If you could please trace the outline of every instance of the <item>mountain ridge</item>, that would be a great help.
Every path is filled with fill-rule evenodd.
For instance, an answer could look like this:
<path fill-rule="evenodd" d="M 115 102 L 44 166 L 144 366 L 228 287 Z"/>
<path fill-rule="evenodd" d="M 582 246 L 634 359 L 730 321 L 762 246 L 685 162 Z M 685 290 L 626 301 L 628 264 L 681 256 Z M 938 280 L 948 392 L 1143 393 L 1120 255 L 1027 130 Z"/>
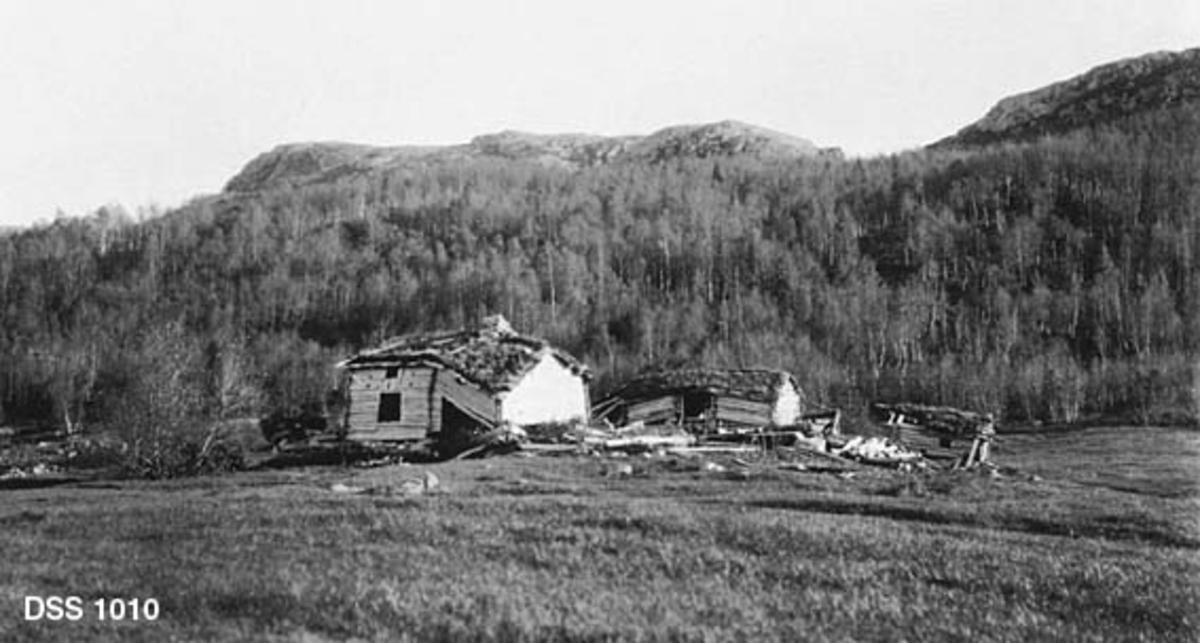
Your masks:
<path fill-rule="evenodd" d="M 680 158 L 747 157 L 770 161 L 789 160 L 826 155 L 842 158 L 839 148 L 819 148 L 809 140 L 733 119 L 709 123 L 668 126 L 646 135 L 609 136 L 581 133 L 541 134 L 510 129 L 476 136 L 464 144 L 379 146 L 328 141 L 288 143 L 256 156 L 225 184 L 224 193 L 247 193 L 267 189 L 333 182 L 349 177 L 396 169 L 485 159 L 522 162 L 573 170 L 624 162 L 658 163 Z M 1200 104 L 1200 47 L 1176 52 L 1162 51 L 1107 63 L 1061 81 L 1000 99 L 982 118 L 925 147 L 930 150 L 968 150 L 1009 142 L 1021 142 L 1107 124 L 1153 111 Z"/>
<path fill-rule="evenodd" d="M 1046 135 L 1062 134 L 1085 127 L 1100 125 L 1147 111 L 1200 102 L 1200 47 L 1177 52 L 1161 51 L 1099 65 L 1083 73 L 1042 87 L 1003 98 L 980 119 L 953 134 L 928 145 L 930 149 L 970 148 L 1011 141 L 1023 141 Z"/>
<path fill-rule="evenodd" d="M 726 120 L 712 123 L 670 126 L 646 135 L 607 136 L 579 133 L 543 134 L 509 130 L 476 136 L 469 143 L 437 146 L 377 146 L 333 141 L 283 144 L 254 158 L 225 185 L 224 193 L 250 192 L 277 187 L 302 185 L 335 180 L 343 176 L 404 167 L 413 164 L 433 164 L 484 158 L 531 162 L 539 165 L 576 169 L 626 161 L 661 162 L 676 158 L 750 156 L 766 160 L 790 160 L 828 154 L 841 155 L 835 148 L 819 148 L 809 140 L 734 120 Z"/>

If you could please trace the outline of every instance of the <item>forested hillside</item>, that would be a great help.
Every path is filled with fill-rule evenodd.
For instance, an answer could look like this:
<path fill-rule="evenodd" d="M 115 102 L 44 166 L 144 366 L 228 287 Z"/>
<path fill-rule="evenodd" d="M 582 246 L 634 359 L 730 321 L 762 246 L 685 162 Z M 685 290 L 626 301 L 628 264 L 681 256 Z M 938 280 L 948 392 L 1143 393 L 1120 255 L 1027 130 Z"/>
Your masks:
<path fill-rule="evenodd" d="M 594 367 L 598 397 L 619 379 L 647 366 L 775 366 L 793 371 L 813 403 L 854 409 L 873 399 L 950 404 L 1001 412 L 1006 422 L 1066 421 L 1111 413 L 1149 420 L 1195 416 L 1200 394 L 1200 110 L 1186 106 L 1144 114 L 1055 138 L 972 151 L 921 151 L 863 161 L 821 157 L 766 162 L 745 157 L 629 162 L 572 170 L 502 159 L 466 159 L 429 167 L 399 168 L 301 187 L 218 195 L 138 223 L 112 209 L 0 237 L 0 412 L 8 423 L 41 422 L 87 428 L 117 421 L 125 410 L 165 392 L 198 416 L 237 415 L 326 404 L 336 360 L 388 336 L 421 329 L 456 327 L 499 311 L 520 330 L 549 337 Z"/>

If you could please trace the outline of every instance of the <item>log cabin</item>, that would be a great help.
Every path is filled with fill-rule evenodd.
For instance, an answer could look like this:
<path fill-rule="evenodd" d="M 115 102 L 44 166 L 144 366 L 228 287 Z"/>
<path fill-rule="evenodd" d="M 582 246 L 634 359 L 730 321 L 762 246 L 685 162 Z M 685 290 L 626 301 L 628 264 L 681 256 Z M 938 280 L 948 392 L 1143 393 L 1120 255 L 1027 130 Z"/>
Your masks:
<path fill-rule="evenodd" d="M 581 362 L 540 339 L 515 332 L 503 317 L 492 316 L 476 329 L 408 335 L 385 342 L 382 346 L 362 352 L 339 363 L 348 400 L 343 421 L 346 439 L 363 442 L 396 442 L 443 438 L 452 432 L 486 430 L 502 424 L 521 426 L 589 419 L 588 383 L 591 374 Z"/>
<path fill-rule="evenodd" d="M 723 370 L 692 369 L 653 372 L 637 377 L 623 385 L 592 410 L 594 415 L 620 425 L 641 422 L 647 425 L 666 424 L 681 425 L 696 433 L 709 433 L 794 425 L 801 417 L 802 398 L 801 392 L 793 377 L 785 371 L 760 369 Z"/>

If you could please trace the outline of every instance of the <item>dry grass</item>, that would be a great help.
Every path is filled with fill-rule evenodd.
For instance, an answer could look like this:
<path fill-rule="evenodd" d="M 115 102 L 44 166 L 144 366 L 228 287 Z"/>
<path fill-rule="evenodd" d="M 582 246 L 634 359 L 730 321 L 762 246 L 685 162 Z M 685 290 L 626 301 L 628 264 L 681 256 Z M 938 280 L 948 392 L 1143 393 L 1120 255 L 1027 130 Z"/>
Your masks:
<path fill-rule="evenodd" d="M 909 476 L 865 469 L 849 479 L 834 474 L 781 471 L 759 463 L 712 473 L 691 460 L 509 458 L 363 470 L 330 467 L 161 483 L 127 483 L 8 491 L 0 512 L 0 640 L 268 640 L 324 639 L 408 640 L 1195 640 L 1200 633 L 1200 530 L 1197 494 L 1134 493 L 1065 479 L 965 474 Z M 23 595 L 156 597 L 163 616 L 155 623 L 24 623 L 20 617 Z M 368 487 L 391 487 L 429 469 L 442 480 L 441 492 L 417 497 L 345 495 L 328 490 L 336 482 Z M 1005 454 L 1013 462 L 1042 457 L 1029 447 Z M 1194 454 L 1184 453 L 1177 465 L 1195 470 Z M 1195 434 L 1170 433 L 1171 437 L 1195 445 Z M 1077 436 L 1089 445 L 1106 434 Z"/>

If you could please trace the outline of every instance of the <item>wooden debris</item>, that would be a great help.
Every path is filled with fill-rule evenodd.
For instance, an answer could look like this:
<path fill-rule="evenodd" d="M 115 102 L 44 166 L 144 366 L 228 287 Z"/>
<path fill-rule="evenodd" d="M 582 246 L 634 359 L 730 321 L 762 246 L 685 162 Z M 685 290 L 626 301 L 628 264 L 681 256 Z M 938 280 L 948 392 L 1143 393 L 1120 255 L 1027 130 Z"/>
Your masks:
<path fill-rule="evenodd" d="M 902 403 L 892 404 L 874 404 L 871 411 L 886 426 L 900 431 L 901 442 L 920 442 L 919 438 L 904 439 L 903 432 L 912 431 L 924 432 L 937 437 L 941 448 L 952 447 L 954 440 L 971 440 L 970 449 L 955 459 L 954 468 L 970 468 L 987 462 L 990 452 L 990 445 L 996 434 L 994 416 L 955 408 Z"/>
<path fill-rule="evenodd" d="M 509 452 L 517 449 L 521 442 L 525 441 L 528 436 L 520 427 L 506 424 L 502 424 L 486 432 L 470 438 L 471 445 L 455 455 L 453 459 L 459 460 L 474 456 L 497 452 Z"/>
<path fill-rule="evenodd" d="M 612 451 L 643 452 L 666 448 L 691 446 L 696 443 L 696 437 L 677 427 L 648 427 L 639 422 L 617 428 L 580 427 L 574 434 L 579 444 L 588 447 Z"/>
<path fill-rule="evenodd" d="M 722 445 L 707 444 L 698 446 L 682 446 L 667 448 L 666 452 L 670 454 L 683 456 L 709 454 L 754 453 L 762 451 L 759 447 L 751 445 L 734 444 Z"/>
<path fill-rule="evenodd" d="M 578 444 L 565 444 L 526 442 L 520 445 L 520 450 L 533 454 L 545 454 L 550 455 L 557 454 L 576 453 L 580 452 L 580 448 Z"/>
<path fill-rule="evenodd" d="M 833 452 L 822 449 L 817 449 L 802 445 L 797 445 L 794 451 L 807 457 L 816 457 L 844 467 L 855 467 L 860 465 L 854 460 L 837 455 Z"/>
<path fill-rule="evenodd" d="M 844 446 L 834 452 L 835 454 L 852 458 L 865 463 L 893 466 L 915 462 L 921 459 L 921 455 L 887 439 L 878 437 L 866 438 L 860 436 L 852 439 Z"/>
<path fill-rule="evenodd" d="M 621 437 L 598 440 L 585 440 L 585 444 L 595 445 L 610 450 L 649 450 L 660 447 L 685 447 L 695 443 L 695 437 L 690 435 L 678 435 L 674 436 L 641 436 Z"/>
<path fill-rule="evenodd" d="M 904 403 L 887 404 L 883 403 L 872 404 L 872 410 L 875 416 L 888 426 L 902 426 L 919 428 L 952 438 L 972 438 L 986 427 L 991 426 L 994 432 L 994 416 L 954 408 Z"/>
<path fill-rule="evenodd" d="M 988 463 L 991 442 L 993 438 L 991 434 L 984 434 L 976 437 L 972 442 L 970 450 L 956 463 L 954 468 L 971 468 Z"/>
<path fill-rule="evenodd" d="M 830 410 L 812 411 L 801 414 L 799 423 L 806 428 L 805 435 L 809 437 L 821 436 L 826 437 L 840 435 L 840 426 L 841 414 L 839 410 Z"/>

